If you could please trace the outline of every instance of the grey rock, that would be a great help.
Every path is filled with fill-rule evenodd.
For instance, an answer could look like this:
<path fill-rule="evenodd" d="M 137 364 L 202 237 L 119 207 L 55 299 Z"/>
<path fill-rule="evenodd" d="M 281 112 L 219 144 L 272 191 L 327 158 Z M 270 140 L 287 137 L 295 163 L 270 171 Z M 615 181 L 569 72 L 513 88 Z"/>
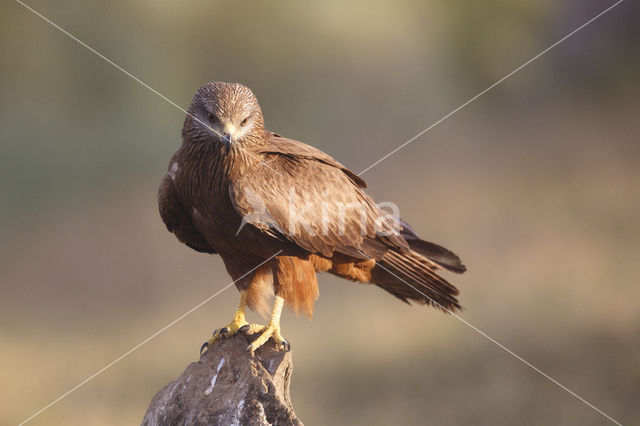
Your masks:
<path fill-rule="evenodd" d="M 302 425 L 295 415 L 291 401 L 289 388 L 293 365 L 291 351 L 282 349 L 278 350 L 274 342 L 270 340 L 253 354 L 246 350 L 246 346 L 258 336 L 240 333 L 221 340 L 211 347 L 203 354 L 198 362 L 191 363 L 177 379 L 164 387 L 154 396 L 142 421 L 142 426 L 175 425 Z"/>

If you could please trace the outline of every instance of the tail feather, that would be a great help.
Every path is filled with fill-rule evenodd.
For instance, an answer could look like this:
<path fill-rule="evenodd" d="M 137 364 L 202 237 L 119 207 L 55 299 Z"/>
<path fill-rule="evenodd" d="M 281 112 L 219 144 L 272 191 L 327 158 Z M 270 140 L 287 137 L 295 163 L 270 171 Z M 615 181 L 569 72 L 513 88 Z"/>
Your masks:
<path fill-rule="evenodd" d="M 393 258 L 396 258 L 405 266 L 427 274 L 431 278 L 441 283 L 448 291 L 458 295 L 459 293 L 458 289 L 435 272 L 438 268 L 438 265 L 434 262 L 421 256 L 417 253 L 411 253 L 408 255 L 404 254 L 402 255 L 396 252 L 389 255 Z"/>
<path fill-rule="evenodd" d="M 403 253 L 391 250 L 381 259 L 377 261 L 372 271 L 372 282 L 405 302 L 413 301 L 422 304 L 431 305 L 446 312 L 462 309 L 456 297 L 459 293 L 457 288 L 435 272 L 438 267 L 436 263 L 426 258 L 414 251 Z"/>

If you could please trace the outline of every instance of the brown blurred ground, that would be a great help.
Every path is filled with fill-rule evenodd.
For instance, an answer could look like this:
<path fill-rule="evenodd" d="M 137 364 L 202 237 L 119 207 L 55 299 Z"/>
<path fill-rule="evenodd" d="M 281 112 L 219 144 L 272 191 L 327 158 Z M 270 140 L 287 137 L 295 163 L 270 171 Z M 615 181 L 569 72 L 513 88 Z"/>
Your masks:
<path fill-rule="evenodd" d="M 638 244 L 640 240 L 640 168 L 637 34 L 628 23 L 638 7 L 627 3 L 364 175 L 376 200 L 397 202 L 404 217 L 423 235 L 458 252 L 470 271 L 454 279 L 462 291 L 463 317 L 624 424 L 640 424 L 640 332 Z M 0 110 L 3 168 L 0 186 L 0 380 L 0 424 L 16 424 L 230 282 L 219 259 L 190 251 L 165 230 L 156 209 L 156 187 L 179 140 L 182 114 L 14 3 L 2 5 L 2 66 Z M 227 2 L 181 5 L 168 2 L 51 4 L 41 1 L 30 4 L 180 104 L 187 105 L 196 87 L 209 80 L 240 80 L 255 89 L 270 128 L 325 150 L 358 172 L 607 6 L 600 2 L 568 2 L 562 7 L 493 0 L 480 9 L 468 3 L 323 4 L 305 8 L 294 3 L 245 9 Z M 419 307 L 407 307 L 377 289 L 323 276 L 314 322 L 285 314 L 284 333 L 293 345 L 295 365 L 291 394 L 298 416 L 308 424 L 607 424 L 605 419 L 453 317 Z M 200 343 L 231 316 L 238 294 L 231 288 L 33 420 L 32 424 L 138 424 L 152 395 L 196 358 Z"/>

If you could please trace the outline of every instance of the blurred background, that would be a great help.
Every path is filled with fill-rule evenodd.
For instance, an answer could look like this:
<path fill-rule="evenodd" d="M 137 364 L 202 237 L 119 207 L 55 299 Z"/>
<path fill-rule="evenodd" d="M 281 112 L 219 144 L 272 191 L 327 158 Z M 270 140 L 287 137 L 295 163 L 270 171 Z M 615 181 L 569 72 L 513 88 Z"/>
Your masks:
<path fill-rule="evenodd" d="M 461 290 L 462 317 L 624 424 L 640 424 L 640 265 L 640 55 L 639 2 L 627 1 L 365 174 L 375 200 L 397 202 L 403 216 L 424 237 L 457 251 L 470 269 L 465 275 L 451 277 Z M 184 114 L 18 4 L 10 1 L 0 5 L 0 159 L 0 424 L 20 422 L 230 282 L 219 258 L 189 250 L 167 232 L 157 212 L 156 189 L 179 142 Z M 525 0 L 352 2 L 109 1 L 31 1 L 31 6 L 185 108 L 200 85 L 215 80 L 242 82 L 252 88 L 261 102 L 268 128 L 323 149 L 357 173 L 612 4 L 602 0 L 536 1 Z M 313 322 L 285 313 L 282 330 L 293 346 L 295 365 L 291 395 L 298 416 L 309 425 L 436 424 L 441 425 L 608 424 L 608 420 L 452 316 L 397 301 L 379 289 L 321 275 L 321 294 Z M 153 395 L 198 357 L 199 345 L 230 318 L 237 302 L 237 290 L 229 289 L 31 421 L 33 425 L 94 425 L 139 424 Z"/>

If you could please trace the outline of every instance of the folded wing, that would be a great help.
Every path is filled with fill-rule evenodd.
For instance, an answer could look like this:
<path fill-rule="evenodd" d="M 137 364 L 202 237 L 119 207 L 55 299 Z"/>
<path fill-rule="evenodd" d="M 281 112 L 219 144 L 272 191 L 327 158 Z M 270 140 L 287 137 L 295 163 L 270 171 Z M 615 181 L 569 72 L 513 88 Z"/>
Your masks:
<path fill-rule="evenodd" d="M 245 174 L 230 187 L 230 196 L 235 208 L 247 223 L 273 238 L 286 239 L 294 243 L 308 252 L 330 257 L 337 252 L 360 258 L 380 259 L 391 247 L 402 251 L 409 249 L 394 220 L 378 207 L 361 189 L 365 185 L 364 181 L 326 154 L 310 146 L 274 135 L 272 142 L 262 153 L 268 158 L 265 163 Z"/>

